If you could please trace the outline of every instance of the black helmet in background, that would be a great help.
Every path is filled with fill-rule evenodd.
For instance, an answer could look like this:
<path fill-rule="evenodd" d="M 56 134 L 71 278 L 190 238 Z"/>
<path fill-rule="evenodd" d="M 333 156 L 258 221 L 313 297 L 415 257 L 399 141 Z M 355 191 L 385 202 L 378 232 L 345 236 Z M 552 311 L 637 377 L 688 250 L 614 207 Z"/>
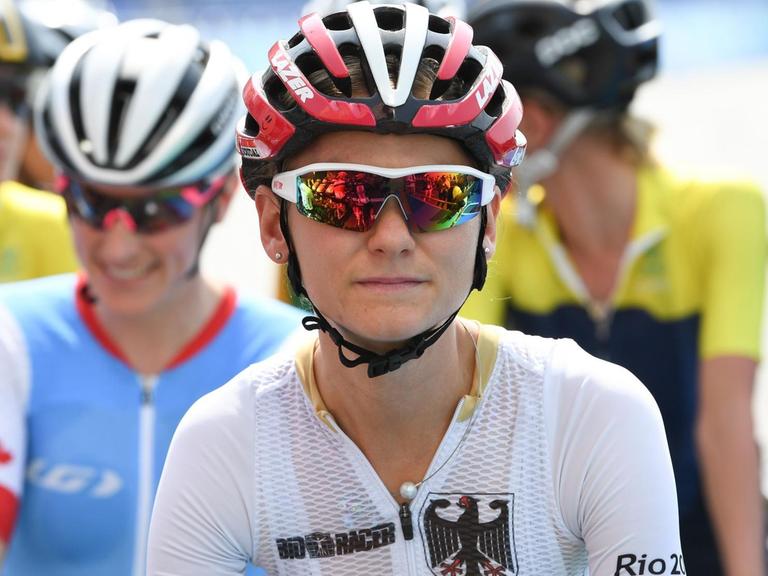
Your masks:
<path fill-rule="evenodd" d="M 504 66 L 504 76 L 523 94 L 533 90 L 548 94 L 568 108 L 621 109 L 627 107 L 639 85 L 653 77 L 657 70 L 660 27 L 647 0 L 478 0 L 469 11 L 468 20 L 475 30 L 474 43 L 488 46 L 498 55 Z"/>

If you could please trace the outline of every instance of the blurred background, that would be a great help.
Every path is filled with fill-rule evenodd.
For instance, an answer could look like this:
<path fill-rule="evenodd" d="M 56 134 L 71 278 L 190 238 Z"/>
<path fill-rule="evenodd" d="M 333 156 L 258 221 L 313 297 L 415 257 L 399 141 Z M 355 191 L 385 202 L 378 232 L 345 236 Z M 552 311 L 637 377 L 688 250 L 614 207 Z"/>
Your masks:
<path fill-rule="evenodd" d="M 768 0 L 656 0 L 656 11 L 663 23 L 664 33 L 661 49 L 661 75 L 640 91 L 633 106 L 637 113 L 654 121 L 658 127 L 656 150 L 660 159 L 682 171 L 710 172 L 754 179 L 768 191 L 768 162 L 764 159 L 768 148 Z M 264 68 L 268 48 L 279 38 L 287 39 L 294 31 L 303 0 L 112 0 L 111 5 L 121 19 L 153 16 L 176 22 L 193 22 L 209 37 L 224 40 L 244 61 L 251 73 Z M 263 254 L 255 229 L 255 213 L 242 195 L 229 214 L 227 225 L 218 227 L 206 248 L 204 264 L 245 289 L 269 293 L 274 287 L 274 270 Z M 235 254 L 230 248 L 234 239 L 243 251 Z"/>
<path fill-rule="evenodd" d="M 660 160 L 678 171 L 728 176 L 755 180 L 768 191 L 768 10 L 768 0 L 656 0 L 656 11 L 664 26 L 661 48 L 661 72 L 658 78 L 641 89 L 633 105 L 637 114 L 653 121 L 659 128 L 654 148 Z M 198 26 L 208 38 L 224 40 L 242 58 L 251 73 L 266 66 L 266 52 L 277 38 L 287 38 L 294 32 L 303 2 L 298 0 L 106 0 L 93 0 L 95 4 L 112 8 L 120 19 L 151 16 L 178 23 L 191 22 Z M 221 278 L 230 281 L 244 292 L 273 293 L 276 285 L 276 269 L 264 255 L 259 241 L 255 210 L 245 194 L 240 194 L 222 225 L 215 228 L 203 254 L 203 266 Z M 764 447 L 768 445 L 768 369 L 763 368 L 755 408 Z M 764 493 L 768 494 L 768 469 L 766 465 L 764 477 Z M 763 346 L 768 352 L 768 331 Z"/>

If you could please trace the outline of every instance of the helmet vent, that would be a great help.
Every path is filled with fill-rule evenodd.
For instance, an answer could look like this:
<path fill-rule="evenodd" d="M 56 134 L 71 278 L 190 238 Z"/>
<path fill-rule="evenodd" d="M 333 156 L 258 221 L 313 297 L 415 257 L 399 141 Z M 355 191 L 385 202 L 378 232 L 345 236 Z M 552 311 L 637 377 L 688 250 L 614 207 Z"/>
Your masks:
<path fill-rule="evenodd" d="M 452 97 L 457 99 L 466 95 L 469 89 L 474 83 L 483 71 L 483 65 L 478 61 L 471 58 L 466 58 L 457 72 L 450 89 L 457 92 Z"/>
<path fill-rule="evenodd" d="M 116 83 L 110 114 L 108 131 L 107 146 L 108 152 L 107 156 L 110 160 L 115 157 L 120 139 L 120 132 L 129 101 L 135 89 L 136 85 L 135 81 L 121 80 Z"/>
<path fill-rule="evenodd" d="M 56 132 L 52 124 L 50 117 L 50 106 L 46 106 L 43 111 L 42 116 L 42 123 L 44 131 L 49 136 L 46 140 L 55 155 L 62 163 L 65 169 L 74 170 L 72 163 L 69 156 L 62 146 L 59 138 L 55 136 Z"/>
<path fill-rule="evenodd" d="M 505 99 L 505 92 L 502 84 L 500 83 L 497 87 L 492 97 L 484 109 L 485 113 L 494 118 L 496 118 L 500 116 L 502 112 L 502 106 Z"/>
<path fill-rule="evenodd" d="M 245 118 L 244 133 L 251 137 L 257 137 L 260 131 L 260 127 L 258 123 L 249 112 Z"/>
<path fill-rule="evenodd" d="M 324 65 L 322 61 L 316 53 L 313 51 L 299 55 L 295 61 L 298 68 L 307 78 L 312 86 L 317 90 L 327 96 L 334 97 L 339 97 L 342 93 L 348 97 L 351 96 L 350 83 L 348 78 L 338 78 L 332 75 Z M 319 81 L 320 78 L 330 80 L 330 82 Z"/>
<path fill-rule="evenodd" d="M 402 52 L 402 46 L 389 46 L 385 48 L 385 56 L 389 78 L 396 85 L 399 74 Z"/>
<path fill-rule="evenodd" d="M 404 11 L 398 8 L 390 7 L 383 7 L 374 10 L 374 14 L 378 27 L 383 30 L 392 31 L 398 31 L 404 29 Z"/>
<path fill-rule="evenodd" d="M 629 31 L 637 29 L 648 21 L 648 16 L 646 8 L 642 1 L 629 1 L 619 5 L 613 13 L 613 16 L 623 29 Z"/>
<path fill-rule="evenodd" d="M 171 164 L 158 171 L 154 178 L 159 180 L 172 175 L 192 163 L 203 153 L 210 147 L 211 143 L 216 141 L 216 136 L 211 129 L 211 125 L 208 125 Z M 227 150 L 227 154 L 231 153 Z"/>
<path fill-rule="evenodd" d="M 287 112 L 298 106 L 294 99 L 290 96 L 282 83 L 277 76 L 273 75 L 265 82 L 264 90 L 269 102 L 281 112 Z"/>
<path fill-rule="evenodd" d="M 69 99 L 70 105 L 69 109 L 73 128 L 78 140 L 81 141 L 85 138 L 85 131 L 82 114 L 80 99 L 80 93 L 82 70 L 82 61 L 77 64 L 73 71 L 71 80 L 69 86 Z"/>
<path fill-rule="evenodd" d="M 178 118 L 180 111 L 177 106 L 169 106 L 149 133 L 145 141 L 140 148 L 139 152 L 129 161 L 125 168 L 129 169 L 135 167 L 147 157 L 159 144 L 162 139 L 173 126 Z M 175 165 L 176 169 L 179 169 L 180 163 Z M 182 157 L 180 154 L 178 162 Z M 158 178 L 163 177 L 158 174 Z M 175 170 L 171 169 L 171 173 Z"/>
<path fill-rule="evenodd" d="M 441 34 L 450 34 L 450 27 L 448 22 L 444 19 L 440 17 L 434 15 L 430 15 L 428 22 L 428 29 L 433 32 Z"/>
<path fill-rule="evenodd" d="M 300 32 L 290 38 L 287 44 L 287 45 L 289 49 L 294 48 L 300 44 L 304 39 L 304 35 Z"/>
<path fill-rule="evenodd" d="M 308 77 L 313 73 L 319 70 L 326 70 L 321 60 L 313 50 L 299 55 L 295 58 L 295 63 L 297 67 L 304 75 Z"/>
<path fill-rule="evenodd" d="M 350 30 L 353 26 L 350 18 L 346 12 L 339 12 L 327 16 L 323 18 L 323 22 L 327 29 L 339 31 Z"/>

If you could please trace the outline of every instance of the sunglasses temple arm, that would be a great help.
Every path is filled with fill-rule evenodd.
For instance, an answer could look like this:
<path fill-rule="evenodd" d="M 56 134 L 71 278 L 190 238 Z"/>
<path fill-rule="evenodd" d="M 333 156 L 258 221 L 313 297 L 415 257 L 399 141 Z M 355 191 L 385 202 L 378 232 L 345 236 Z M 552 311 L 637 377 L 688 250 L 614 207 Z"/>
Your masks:
<path fill-rule="evenodd" d="M 194 186 L 189 186 L 182 188 L 180 195 L 185 200 L 198 208 L 206 204 L 220 192 L 226 178 L 222 176 L 213 181 L 209 187 L 203 191 Z"/>

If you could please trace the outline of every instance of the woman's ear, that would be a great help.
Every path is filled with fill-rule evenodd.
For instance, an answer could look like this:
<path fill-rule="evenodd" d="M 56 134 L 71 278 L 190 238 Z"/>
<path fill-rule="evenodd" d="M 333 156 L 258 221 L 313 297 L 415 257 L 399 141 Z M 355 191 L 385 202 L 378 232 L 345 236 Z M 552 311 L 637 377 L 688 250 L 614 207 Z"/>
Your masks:
<path fill-rule="evenodd" d="M 526 137 L 528 151 L 532 152 L 548 145 L 562 119 L 562 114 L 554 110 L 552 107 L 542 103 L 534 98 L 526 98 L 523 102 L 524 112 L 522 120 L 520 125 L 520 129 Z"/>
<path fill-rule="evenodd" d="M 263 247 L 269 258 L 279 264 L 285 263 L 288 253 L 288 248 L 280 226 L 280 218 L 281 202 L 267 185 L 259 185 L 255 191 L 254 200 L 258 216 L 260 235 Z"/>
<path fill-rule="evenodd" d="M 221 222 L 224 218 L 235 193 L 241 190 L 239 177 L 236 172 L 227 176 L 223 188 L 216 201 L 216 213 L 215 222 Z"/>

